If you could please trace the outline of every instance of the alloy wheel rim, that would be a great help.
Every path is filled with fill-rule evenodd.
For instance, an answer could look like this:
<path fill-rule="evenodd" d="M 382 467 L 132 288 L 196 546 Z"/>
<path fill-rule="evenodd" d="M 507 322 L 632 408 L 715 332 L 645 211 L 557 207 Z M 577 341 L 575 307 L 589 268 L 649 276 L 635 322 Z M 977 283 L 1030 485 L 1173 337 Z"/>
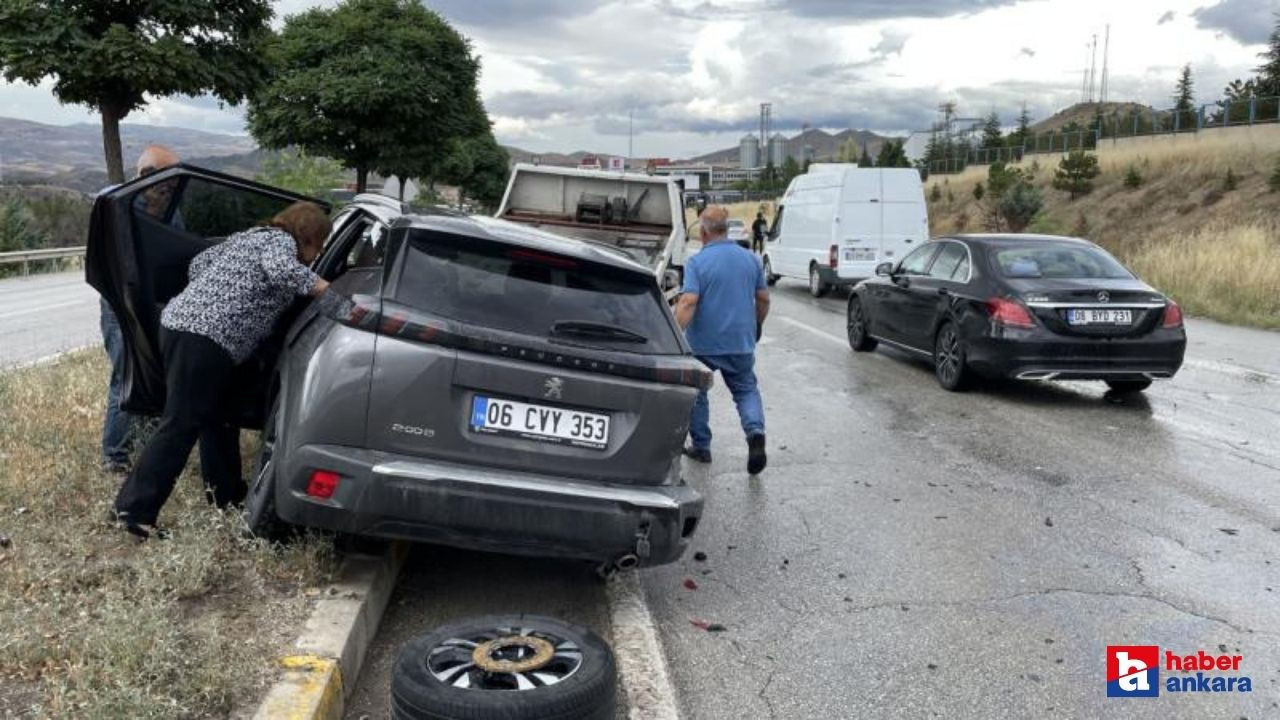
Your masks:
<path fill-rule="evenodd" d="M 953 381 L 957 372 L 959 355 L 958 340 L 954 331 L 949 327 L 944 330 L 939 339 L 937 365 L 939 373 L 945 382 L 949 383 Z"/>
<path fill-rule="evenodd" d="M 429 650 L 424 660 L 427 671 L 439 681 L 453 688 L 480 690 L 513 691 L 533 690 L 562 682 L 576 673 L 583 665 L 583 651 L 576 643 L 546 631 L 525 627 L 499 627 L 444 639 Z"/>
<path fill-rule="evenodd" d="M 855 342 L 861 339 L 864 325 L 860 303 L 854 301 L 851 306 L 849 317 L 848 331 L 851 339 Z"/>

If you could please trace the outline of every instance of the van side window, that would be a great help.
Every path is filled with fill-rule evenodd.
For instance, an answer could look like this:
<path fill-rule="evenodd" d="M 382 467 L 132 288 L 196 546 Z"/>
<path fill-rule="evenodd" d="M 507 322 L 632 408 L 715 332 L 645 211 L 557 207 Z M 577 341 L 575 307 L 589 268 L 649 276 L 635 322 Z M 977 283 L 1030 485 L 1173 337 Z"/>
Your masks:
<path fill-rule="evenodd" d="M 775 216 L 773 224 L 769 231 L 769 239 L 776 241 L 779 237 L 782 226 L 785 207 L 779 207 Z"/>

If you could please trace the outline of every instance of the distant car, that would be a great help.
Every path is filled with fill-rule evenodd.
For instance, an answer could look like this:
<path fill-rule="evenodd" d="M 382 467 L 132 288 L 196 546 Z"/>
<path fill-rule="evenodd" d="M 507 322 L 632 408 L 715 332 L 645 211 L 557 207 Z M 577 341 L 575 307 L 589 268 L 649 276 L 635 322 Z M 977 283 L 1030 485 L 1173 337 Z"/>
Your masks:
<path fill-rule="evenodd" d="M 727 238 L 745 248 L 750 249 L 751 245 L 750 238 L 750 232 L 744 221 L 736 219 L 729 219 L 728 226 Z"/>
<path fill-rule="evenodd" d="M 1182 312 L 1177 303 L 1145 284 L 1103 249 L 1086 240 L 1065 237 L 1009 234 L 941 237 L 915 249 L 897 264 L 885 263 L 876 268 L 876 276 L 854 287 L 847 305 L 847 338 L 854 351 L 871 351 L 881 342 L 933 361 L 938 382 L 948 390 L 962 389 L 973 376 L 1042 380 L 1103 380 L 1117 392 L 1141 392 L 1155 379 L 1173 377 L 1182 364 L 1186 343 Z"/>
<path fill-rule="evenodd" d="M 605 568 L 666 564 L 680 558 L 699 522 L 704 500 L 682 480 L 680 451 L 697 391 L 710 385 L 710 374 L 693 356 L 664 301 L 653 272 L 617 251 L 509 222 L 442 211 L 411 216 L 393 199 L 360 194 L 334 218 L 334 230 L 313 269 L 351 302 L 330 316 L 305 299 L 256 356 L 241 367 L 240 425 L 263 428 L 263 446 L 244 509 L 250 530 L 266 535 L 278 523 L 519 554 L 589 560 Z M 176 166 L 113 189 L 96 200 L 88 248 L 87 277 L 119 314 L 126 340 L 125 407 L 153 415 L 164 407 L 165 380 L 158 350 L 159 311 L 187 284 L 187 266 L 196 254 L 301 198 L 285 191 L 188 166 Z M 163 182 L 176 188 L 166 211 L 153 218 L 135 207 L 134 198 Z"/>

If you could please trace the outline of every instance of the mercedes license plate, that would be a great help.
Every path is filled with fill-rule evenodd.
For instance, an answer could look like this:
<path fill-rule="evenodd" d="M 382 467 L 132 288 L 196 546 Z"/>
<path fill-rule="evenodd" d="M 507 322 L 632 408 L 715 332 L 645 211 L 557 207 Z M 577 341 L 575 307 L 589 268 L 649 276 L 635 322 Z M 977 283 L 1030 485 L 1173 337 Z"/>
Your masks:
<path fill-rule="evenodd" d="M 1128 309 L 1069 309 L 1067 313 L 1067 322 L 1071 325 L 1089 325 L 1093 324 L 1108 325 L 1128 325 L 1132 323 L 1132 311 Z"/>
<path fill-rule="evenodd" d="M 610 419 L 608 415 L 475 395 L 469 425 L 472 432 L 512 436 L 545 442 L 571 445 L 600 450 L 607 448 L 610 431 Z"/>

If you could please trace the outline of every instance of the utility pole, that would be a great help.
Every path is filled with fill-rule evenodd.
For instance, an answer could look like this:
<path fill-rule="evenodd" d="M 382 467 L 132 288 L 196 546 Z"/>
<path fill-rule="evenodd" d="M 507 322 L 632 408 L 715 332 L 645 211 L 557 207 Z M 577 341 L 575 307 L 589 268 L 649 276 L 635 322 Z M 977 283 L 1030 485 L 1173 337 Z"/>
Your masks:
<path fill-rule="evenodd" d="M 1088 101 L 1092 103 L 1094 100 L 1096 61 L 1096 44 L 1097 37 L 1095 32 L 1092 36 L 1091 49 L 1091 57 L 1089 73 L 1089 84 Z"/>
<path fill-rule="evenodd" d="M 634 136 L 634 129 L 633 118 L 634 110 L 629 108 L 629 124 L 628 147 L 628 155 L 626 163 L 624 163 L 624 171 L 628 165 L 630 165 L 634 156 L 633 140 Z"/>
<path fill-rule="evenodd" d="M 1101 104 L 1106 102 L 1108 93 L 1109 67 L 1109 33 L 1110 27 L 1108 23 L 1105 30 L 1104 51 L 1104 57 L 1101 83 L 1100 100 Z"/>

